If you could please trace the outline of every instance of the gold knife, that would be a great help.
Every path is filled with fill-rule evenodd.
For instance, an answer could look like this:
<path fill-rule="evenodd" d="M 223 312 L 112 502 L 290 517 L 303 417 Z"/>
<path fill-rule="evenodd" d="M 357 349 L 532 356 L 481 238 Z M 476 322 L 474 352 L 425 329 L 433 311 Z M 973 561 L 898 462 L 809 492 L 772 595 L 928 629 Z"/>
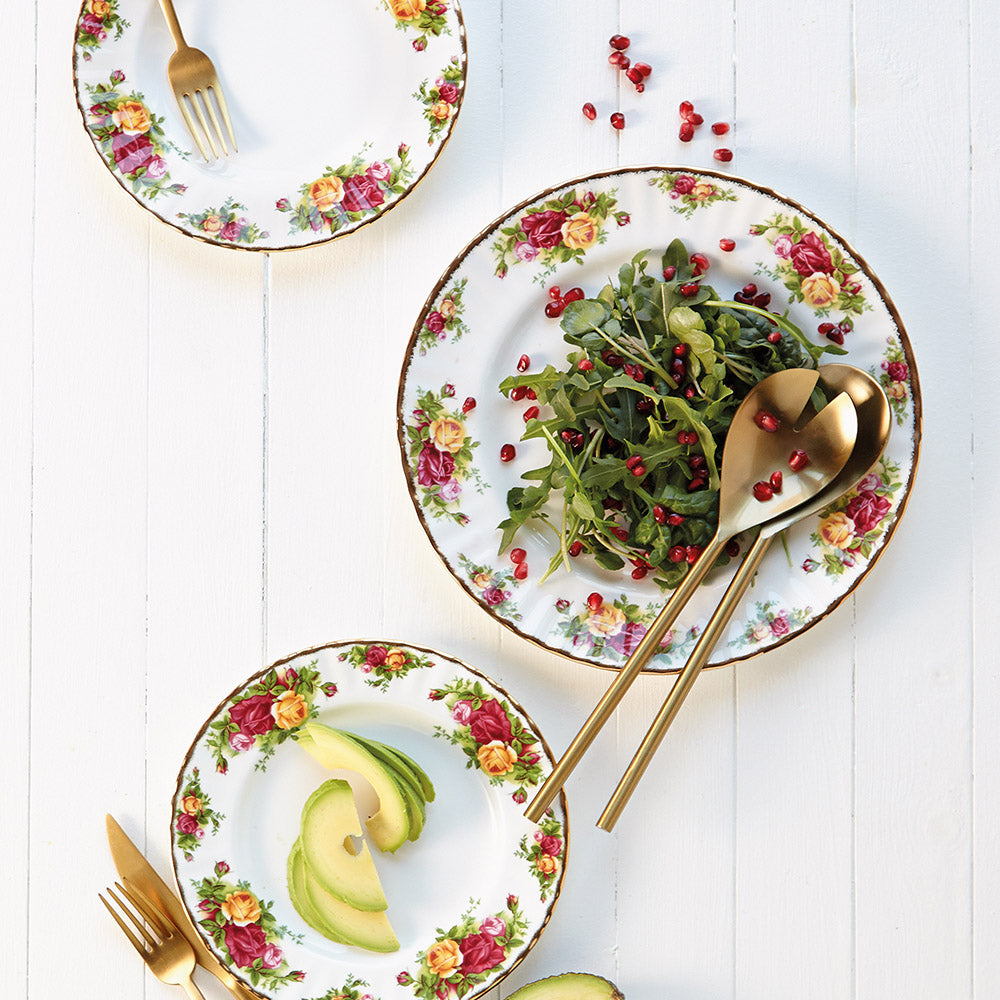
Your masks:
<path fill-rule="evenodd" d="M 220 980 L 233 995 L 241 1000 L 261 1000 L 260 996 L 232 974 L 209 949 L 180 900 L 165 883 L 109 813 L 106 817 L 107 835 L 113 860 L 119 875 L 130 880 L 144 892 L 168 914 L 194 949 L 198 964 Z"/>

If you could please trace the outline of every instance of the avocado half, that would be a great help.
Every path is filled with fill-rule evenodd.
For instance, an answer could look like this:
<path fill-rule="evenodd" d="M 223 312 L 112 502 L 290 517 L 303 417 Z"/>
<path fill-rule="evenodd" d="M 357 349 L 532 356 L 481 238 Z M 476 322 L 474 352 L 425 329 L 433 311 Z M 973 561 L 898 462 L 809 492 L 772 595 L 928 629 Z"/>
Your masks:
<path fill-rule="evenodd" d="M 582 973 L 570 972 L 554 976 L 528 984 L 506 999 L 508 1000 L 625 1000 L 624 995 L 609 981 L 595 975 Z"/>

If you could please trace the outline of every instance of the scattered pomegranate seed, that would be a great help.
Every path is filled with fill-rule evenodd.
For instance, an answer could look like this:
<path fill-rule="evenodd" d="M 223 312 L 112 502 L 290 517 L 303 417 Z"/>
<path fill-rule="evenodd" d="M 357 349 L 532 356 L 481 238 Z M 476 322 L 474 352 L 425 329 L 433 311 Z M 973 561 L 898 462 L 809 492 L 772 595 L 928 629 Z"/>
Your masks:
<path fill-rule="evenodd" d="M 667 521 L 668 515 L 665 508 L 658 504 L 654 505 L 652 513 L 655 521 L 659 524 L 665 524 Z"/>
<path fill-rule="evenodd" d="M 537 400 L 537 393 L 535 389 L 528 387 L 526 393 L 526 397 L 530 400 Z"/>
<path fill-rule="evenodd" d="M 609 45 L 613 48 L 620 51 L 627 49 L 630 44 L 630 38 L 620 34 L 614 34 L 609 40 Z"/>
<path fill-rule="evenodd" d="M 568 554 L 575 559 L 579 555 L 583 548 L 582 541 L 576 540 L 568 547 Z"/>
<path fill-rule="evenodd" d="M 620 112 L 615 112 L 610 117 L 611 125 L 617 130 L 622 130 L 625 126 L 625 116 Z"/>
<path fill-rule="evenodd" d="M 635 407 L 636 411 L 644 415 L 646 415 L 654 411 L 655 405 L 653 401 L 644 397 L 636 401 Z"/>
<path fill-rule="evenodd" d="M 728 238 L 720 238 L 719 243 L 720 249 L 725 252 L 730 252 L 734 250 L 736 246 L 735 240 Z"/>
<path fill-rule="evenodd" d="M 638 94 L 644 93 L 645 88 L 645 84 L 641 82 L 635 84 L 635 89 Z"/>
<path fill-rule="evenodd" d="M 618 67 L 623 72 L 628 70 L 631 64 L 630 58 L 622 53 L 619 53 Z"/>
<path fill-rule="evenodd" d="M 547 303 L 544 310 L 546 316 L 550 318 L 558 318 L 564 310 L 565 305 L 564 301 L 561 299 L 554 299 Z"/>
<path fill-rule="evenodd" d="M 617 510 L 622 510 L 624 506 L 624 502 L 612 497 L 607 497 L 604 501 L 605 508 Z"/>
<path fill-rule="evenodd" d="M 515 564 L 520 564 L 526 559 L 526 550 L 518 547 L 511 550 L 509 557 L 511 562 Z"/>
<path fill-rule="evenodd" d="M 528 564 L 525 562 L 521 562 L 515 566 L 513 574 L 516 580 L 524 580 L 528 575 Z"/>
<path fill-rule="evenodd" d="M 689 400 L 693 399 L 696 394 L 695 386 L 691 385 L 687 385 L 684 390 L 684 394 L 685 398 Z"/>
<path fill-rule="evenodd" d="M 518 360 L 516 367 L 519 372 L 525 372 L 530 366 L 530 357 L 526 354 L 522 354 Z"/>
<path fill-rule="evenodd" d="M 652 67 L 648 63 L 642 62 L 636 62 L 633 67 L 637 69 L 643 78 L 647 78 L 651 75 Z"/>
<path fill-rule="evenodd" d="M 768 433 L 774 433 L 778 431 L 781 425 L 780 420 L 768 411 L 764 410 L 759 410 L 753 418 L 756 425 Z"/>
<path fill-rule="evenodd" d="M 690 456 L 688 460 L 690 467 L 697 470 L 704 468 L 706 463 L 705 456 L 697 453 Z"/>
<path fill-rule="evenodd" d="M 463 413 L 468 413 L 475 408 L 477 404 L 475 398 L 470 396 L 471 397 L 467 397 L 463 403 L 462 408 Z"/>
<path fill-rule="evenodd" d="M 740 549 L 739 543 L 734 539 L 730 539 L 726 544 L 725 551 L 730 558 L 735 558 L 739 555 Z"/>
<path fill-rule="evenodd" d="M 755 296 L 752 304 L 758 308 L 765 309 L 769 306 L 771 299 L 771 294 L 766 291 Z"/>
<path fill-rule="evenodd" d="M 574 437 L 576 432 L 571 428 L 566 428 L 559 433 L 563 441 L 570 444 Z"/>
<path fill-rule="evenodd" d="M 769 479 L 769 483 L 774 493 L 778 493 L 782 492 L 783 480 L 783 476 L 781 470 L 776 470 L 771 475 Z"/>
<path fill-rule="evenodd" d="M 683 101 L 679 106 L 679 113 L 682 119 L 687 120 L 694 112 L 694 105 L 689 101 Z"/>
<path fill-rule="evenodd" d="M 663 275 L 664 279 L 668 281 L 673 280 L 676 274 L 676 269 L 674 265 L 669 265 L 663 269 Z"/>
<path fill-rule="evenodd" d="M 685 519 L 683 515 L 673 512 L 668 515 L 667 520 L 668 524 L 672 526 L 678 526 L 683 523 Z"/>
<path fill-rule="evenodd" d="M 594 363 L 588 358 L 584 358 L 578 362 L 577 366 L 579 371 L 590 371 L 594 369 Z"/>
<path fill-rule="evenodd" d="M 548 290 L 548 295 L 550 299 L 557 300 L 562 298 L 562 294 L 560 286 L 556 285 L 552 285 Z"/>
<path fill-rule="evenodd" d="M 828 334 L 827 335 L 828 339 L 832 342 L 838 345 L 843 345 L 844 341 L 844 335 L 842 331 L 838 329 L 836 329 Z"/>
<path fill-rule="evenodd" d="M 592 121 L 596 119 L 597 113 L 595 105 L 590 102 L 585 102 L 582 108 L 583 115 L 588 119 Z"/>
<path fill-rule="evenodd" d="M 608 57 L 608 63 L 619 68 L 624 57 L 620 51 L 615 50 L 610 53 Z"/>
<path fill-rule="evenodd" d="M 574 287 L 567 291 L 563 297 L 563 301 L 567 304 L 574 301 L 581 300 L 586 297 L 582 288 L 578 287 Z"/>
<path fill-rule="evenodd" d="M 630 66 L 626 72 L 626 77 L 633 83 L 638 85 L 642 83 L 643 75 L 637 66 Z"/>
<path fill-rule="evenodd" d="M 763 502 L 772 499 L 774 491 L 769 483 L 761 481 L 753 485 L 752 489 L 754 497 L 759 501 Z"/>
<path fill-rule="evenodd" d="M 628 533 L 627 529 L 620 527 L 613 527 L 611 530 L 614 535 L 621 541 L 627 541 L 628 537 Z"/>
<path fill-rule="evenodd" d="M 780 330 L 774 330 L 767 334 L 766 338 L 768 342 L 772 344 L 776 344 L 782 340 L 782 334 Z"/>
<path fill-rule="evenodd" d="M 693 253 L 690 258 L 690 262 L 694 265 L 695 271 L 695 275 L 699 275 L 708 270 L 710 266 L 710 262 L 707 256 L 701 253 Z"/>
<path fill-rule="evenodd" d="M 811 461 L 808 455 L 804 450 L 796 449 L 790 454 L 788 462 L 790 469 L 797 473 L 809 465 Z"/>
<path fill-rule="evenodd" d="M 723 147 L 724 148 L 719 148 L 714 151 L 713 155 L 715 159 L 721 162 L 729 162 L 733 159 L 733 154 L 731 150 Z"/>
<path fill-rule="evenodd" d="M 673 353 L 675 357 L 682 358 L 688 354 L 689 350 L 688 344 L 682 342 L 677 344 L 673 348 Z"/>
<path fill-rule="evenodd" d="M 648 574 L 648 568 L 644 566 L 638 566 L 633 569 L 631 575 L 634 580 L 641 580 Z"/>
<path fill-rule="evenodd" d="M 687 119 L 692 125 L 696 127 L 701 125 L 704 121 L 703 116 L 697 113 L 692 113 Z"/>
<path fill-rule="evenodd" d="M 640 463 L 631 468 L 631 472 L 634 477 L 640 478 L 646 475 L 646 470 L 645 466 Z"/>
<path fill-rule="evenodd" d="M 694 135 L 694 127 L 690 122 L 685 120 L 680 124 L 678 134 L 681 141 L 686 142 L 690 142 Z"/>
<path fill-rule="evenodd" d="M 601 354 L 602 359 L 609 367 L 616 368 L 621 368 L 624 362 L 623 358 L 609 349 L 605 349 Z"/>
<path fill-rule="evenodd" d="M 686 559 L 686 549 L 682 546 L 679 545 L 673 546 L 668 550 L 668 558 L 671 562 L 676 563 L 684 562 Z"/>
<path fill-rule="evenodd" d="M 675 356 L 671 362 L 670 367 L 671 370 L 674 375 L 683 378 L 686 370 L 683 357 L 679 356 Z"/>
<path fill-rule="evenodd" d="M 683 431 L 678 436 L 678 441 L 683 444 L 697 444 L 699 439 L 697 433 L 693 431 Z M 683 435 L 683 440 L 681 440 L 681 434 Z"/>
<path fill-rule="evenodd" d="M 627 469 L 632 470 L 637 465 L 642 463 L 642 456 L 637 454 L 633 454 L 626 459 L 625 464 Z"/>
<path fill-rule="evenodd" d="M 685 551 L 685 558 L 688 563 L 691 564 L 695 563 L 700 557 L 703 551 L 703 547 L 696 545 L 687 545 Z"/>
<path fill-rule="evenodd" d="M 537 418 L 540 411 L 538 406 L 532 406 L 524 410 L 523 419 L 526 424 L 529 420 Z"/>
<path fill-rule="evenodd" d="M 527 387 L 523 386 L 515 386 L 510 393 L 510 399 L 516 402 L 521 400 L 527 395 Z"/>
<path fill-rule="evenodd" d="M 692 297 L 696 295 L 700 289 L 700 285 L 692 282 L 681 285 L 680 292 L 684 297 Z"/>
<path fill-rule="evenodd" d="M 515 458 L 516 450 L 513 445 L 508 443 L 503 445 L 500 450 L 500 457 L 502 462 L 509 462 Z"/>
<path fill-rule="evenodd" d="M 753 283 L 748 283 L 742 287 L 742 292 L 743 296 L 751 298 L 751 299 L 758 294 L 758 287 Z"/>
<path fill-rule="evenodd" d="M 711 131 L 716 135 L 721 136 L 726 134 L 729 132 L 730 128 L 729 124 L 724 122 L 714 122 L 711 127 Z"/>
<path fill-rule="evenodd" d="M 604 604 L 603 596 L 597 592 L 592 592 L 587 599 L 587 604 L 591 611 L 598 611 Z"/>
<path fill-rule="evenodd" d="M 706 480 L 700 476 L 696 476 L 689 481 L 687 485 L 687 491 L 691 493 L 703 488 L 706 484 Z"/>

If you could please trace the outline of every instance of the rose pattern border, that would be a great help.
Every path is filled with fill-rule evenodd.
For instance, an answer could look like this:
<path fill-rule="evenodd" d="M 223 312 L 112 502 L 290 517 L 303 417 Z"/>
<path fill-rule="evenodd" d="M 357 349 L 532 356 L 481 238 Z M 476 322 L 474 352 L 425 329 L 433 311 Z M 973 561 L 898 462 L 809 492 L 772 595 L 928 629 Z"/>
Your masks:
<path fill-rule="evenodd" d="M 433 701 L 443 701 L 456 725 L 454 729 L 436 726 L 434 735 L 460 748 L 467 756 L 466 767 L 480 770 L 494 786 L 513 783 L 516 787 L 511 797 L 516 804 L 523 804 L 527 799 L 527 786 L 536 786 L 542 778 L 541 755 L 536 748 L 541 740 L 528 729 L 506 701 L 489 693 L 480 682 L 456 677 L 447 686 L 430 690 L 428 697 Z"/>
<path fill-rule="evenodd" d="M 813 609 L 809 607 L 794 609 L 787 609 L 774 599 L 763 602 L 756 602 L 753 613 L 746 623 L 743 633 L 728 643 L 730 647 L 740 648 L 753 646 L 786 636 L 804 626 L 813 613 Z"/>
<path fill-rule="evenodd" d="M 449 333 L 453 344 L 470 331 L 462 316 L 464 309 L 463 297 L 468 279 L 463 277 L 452 284 L 440 294 L 432 309 L 426 315 L 417 336 L 420 354 L 424 355 L 439 343 L 447 340 Z"/>
<path fill-rule="evenodd" d="M 87 84 L 86 89 L 93 103 L 87 110 L 88 130 L 96 141 L 108 166 L 130 182 L 133 193 L 151 201 L 163 194 L 181 194 L 188 189 L 183 184 L 171 183 L 166 156 L 170 151 L 186 159 L 188 155 L 167 138 L 163 128 L 164 118 L 151 112 L 142 93 L 122 90 L 127 77 L 122 70 L 113 70 L 107 83 Z"/>
<path fill-rule="evenodd" d="M 277 944 L 285 939 L 300 943 L 303 936 L 277 923 L 272 912 L 273 903 L 264 901 L 245 880 L 230 881 L 223 877 L 231 873 L 227 861 L 218 861 L 214 870 L 215 877 L 191 881 L 199 901 L 198 908 L 203 915 L 198 922 L 227 961 L 245 972 L 253 986 L 264 985 L 272 989 L 278 989 L 290 983 L 303 981 L 306 974 L 301 970 L 291 970 L 283 949 Z"/>
<path fill-rule="evenodd" d="M 119 0 L 86 0 L 77 23 L 76 44 L 81 51 L 82 58 L 86 61 L 91 60 L 93 51 L 98 50 L 112 32 L 115 42 L 121 38 L 125 30 L 132 25 L 118 13 Z"/>
<path fill-rule="evenodd" d="M 337 232 L 347 226 L 378 215 L 407 191 L 414 172 L 410 162 L 408 145 L 404 142 L 399 145 L 395 156 L 373 161 L 366 159 L 367 147 L 349 161 L 336 167 L 327 166 L 316 180 L 303 183 L 299 189 L 299 198 L 294 202 L 286 197 L 279 198 L 275 206 L 278 211 L 290 214 L 289 232 Z"/>
<path fill-rule="evenodd" d="M 315 698 L 320 691 L 329 699 L 337 693 L 337 685 L 330 683 L 318 684 L 320 678 L 315 661 L 300 670 L 284 667 L 272 668 L 258 681 L 250 685 L 231 701 L 222 718 L 217 718 L 209 726 L 204 745 L 215 759 L 217 772 L 227 774 L 230 760 L 255 748 L 259 752 L 253 768 L 263 771 L 278 747 L 306 722 L 318 714 Z"/>
<path fill-rule="evenodd" d="M 423 116 L 429 125 L 427 144 L 432 145 L 437 137 L 448 128 L 458 109 L 464 85 L 463 70 L 458 56 L 454 56 L 432 85 L 429 80 L 424 80 L 417 91 L 412 94 L 413 98 L 423 105 Z"/>
<path fill-rule="evenodd" d="M 558 881 L 563 864 L 562 857 L 564 846 L 563 827 L 550 808 L 542 818 L 530 842 L 527 835 L 523 837 L 516 855 L 529 862 L 530 871 L 540 886 L 540 900 L 545 903 Z"/>
<path fill-rule="evenodd" d="M 903 425 L 907 419 L 912 392 L 909 367 L 901 345 L 890 337 L 887 341 L 888 348 L 877 372 L 873 370 L 871 374 L 876 377 L 884 391 L 895 418 L 897 425 Z"/>
<path fill-rule="evenodd" d="M 349 974 L 343 984 L 344 985 L 331 987 L 320 997 L 310 998 L 310 1000 L 380 1000 L 369 993 L 360 991 L 370 986 L 367 981 Z"/>
<path fill-rule="evenodd" d="M 418 970 L 415 976 L 407 969 L 397 975 L 398 985 L 410 987 L 414 996 L 422 1000 L 460 1000 L 502 967 L 510 955 L 525 944 L 524 937 L 528 924 L 520 909 L 518 896 L 508 893 L 505 908 L 482 917 L 474 917 L 479 905 L 476 900 L 470 900 L 469 907 L 456 924 L 446 930 L 439 928 L 434 942 L 417 955 Z"/>
<path fill-rule="evenodd" d="M 418 52 L 424 51 L 430 38 L 451 33 L 447 20 L 448 5 L 442 0 L 384 0 L 386 6 L 396 21 L 396 29 L 405 31 L 412 30 L 420 33 L 412 42 L 413 49 Z"/>
<path fill-rule="evenodd" d="M 807 225 L 796 215 L 790 217 L 779 210 L 763 222 L 750 226 L 749 235 L 763 237 L 772 250 L 777 262 L 770 266 L 762 262 L 756 273 L 764 274 L 783 285 L 789 293 L 788 303 L 803 302 L 812 309 L 816 316 L 827 317 L 833 309 L 848 315 L 859 316 L 871 307 L 856 276 L 860 273 L 860 267 L 849 260 L 827 234 Z"/>
<path fill-rule="evenodd" d="M 472 483 L 481 494 L 487 487 L 477 468 L 473 466 L 473 452 L 480 444 L 468 434 L 466 426 L 467 412 L 456 412 L 444 403 L 455 396 L 455 386 L 446 383 L 439 392 L 418 390 L 417 408 L 412 411 L 412 422 L 407 425 L 409 464 L 415 490 L 422 494 L 421 507 L 435 518 L 447 517 L 460 526 L 468 525 L 469 519 L 460 509 L 459 502 L 466 485 Z"/>
<path fill-rule="evenodd" d="M 735 202 L 740 199 L 732 190 L 724 188 L 703 176 L 695 177 L 689 173 L 664 171 L 660 175 L 649 180 L 648 184 L 668 195 L 675 203 L 671 205 L 672 211 L 690 219 L 699 208 L 706 208 L 720 202 Z"/>
<path fill-rule="evenodd" d="M 194 857 L 194 852 L 200 845 L 209 827 L 214 836 L 225 816 L 211 808 L 211 799 L 204 792 L 201 786 L 198 767 L 193 767 L 180 793 L 180 803 L 174 813 L 173 821 L 176 828 L 175 841 L 177 848 L 183 852 L 186 861 L 191 862 Z"/>
<path fill-rule="evenodd" d="M 401 646 L 388 646 L 384 643 L 357 644 L 345 653 L 339 654 L 338 661 L 347 663 L 366 674 L 365 684 L 385 692 L 393 680 L 405 676 L 412 670 L 432 667 L 436 664 L 431 658 Z"/>
<path fill-rule="evenodd" d="M 259 240 L 269 238 L 269 233 L 260 229 L 256 223 L 252 223 L 239 213 L 246 212 L 246 206 L 236 201 L 231 195 L 219 208 L 211 207 L 196 213 L 177 213 L 177 218 L 187 223 L 191 227 L 204 233 L 205 237 L 222 242 L 252 244 Z"/>
<path fill-rule="evenodd" d="M 618 208 L 617 188 L 595 194 L 589 190 L 581 192 L 574 188 L 529 207 L 513 224 L 502 227 L 492 246 L 496 277 L 504 278 L 511 267 L 522 263 L 536 263 L 541 269 L 534 275 L 534 281 L 541 283 L 557 269 L 557 265 L 573 261 L 581 265 L 587 251 L 594 245 L 607 242 L 606 223 L 613 217 L 620 227 L 630 224 L 630 215 Z"/>
<path fill-rule="evenodd" d="M 514 621 L 521 620 L 521 615 L 512 599 L 512 593 L 507 587 L 518 588 L 522 582 L 515 577 L 512 569 L 498 570 L 489 564 L 472 562 L 464 553 L 459 553 L 459 563 L 473 587 L 478 591 L 478 599 L 495 613 Z"/>

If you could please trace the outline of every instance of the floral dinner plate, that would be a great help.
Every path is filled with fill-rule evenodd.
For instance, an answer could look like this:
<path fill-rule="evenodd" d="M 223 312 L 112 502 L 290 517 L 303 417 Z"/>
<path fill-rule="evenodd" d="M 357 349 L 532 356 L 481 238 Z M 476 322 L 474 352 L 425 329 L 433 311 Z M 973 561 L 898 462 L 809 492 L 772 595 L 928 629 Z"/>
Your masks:
<path fill-rule="evenodd" d="M 205 51 L 215 63 L 233 122 L 239 152 L 207 164 L 192 142 L 167 80 L 166 65 L 175 48 L 158 4 L 147 0 L 84 0 L 75 28 L 74 69 L 77 99 L 86 129 L 99 155 L 120 185 L 145 208 L 180 231 L 219 246 L 264 251 L 297 248 L 332 240 L 377 219 L 407 195 L 428 171 L 447 142 L 461 106 L 466 74 L 466 37 L 458 0 L 341 0 L 335 13 L 325 5 L 290 5 L 279 10 L 261 0 L 219 0 L 210 4 L 176 0 L 177 14 L 189 44 Z"/>
<path fill-rule="evenodd" d="M 294 655 L 252 676 L 224 700 L 198 733 L 178 775 L 171 826 L 174 871 L 182 901 L 211 949 L 233 973 L 265 996 L 302 1000 L 391 1000 L 481 997 L 526 956 L 548 922 L 561 888 L 568 848 L 565 800 L 562 796 L 537 827 L 523 817 L 523 802 L 551 770 L 552 757 L 540 733 L 521 707 L 486 676 L 455 659 L 424 648 L 385 640 L 333 643 Z M 405 753 L 425 769 L 436 789 L 421 836 L 390 855 L 371 850 L 389 906 L 387 914 L 401 945 L 397 952 L 380 954 L 328 941 L 305 924 L 289 900 L 285 863 L 298 836 L 303 803 L 326 778 L 347 775 L 324 770 L 296 741 L 300 727 L 310 719 L 377 740 Z M 355 794 L 364 809 L 367 783 L 362 780 Z"/>
<path fill-rule="evenodd" d="M 527 554 L 517 566 L 498 551 L 508 489 L 525 484 L 521 474 L 548 465 L 549 454 L 541 438 L 521 442 L 530 398 L 515 402 L 500 394 L 498 384 L 525 364 L 538 373 L 550 364 L 563 371 L 569 351 L 557 319 L 545 315 L 551 286 L 595 296 L 637 252 L 649 251 L 650 273 L 659 273 L 661 254 L 675 237 L 709 259 L 708 281 L 720 295 L 770 295 L 770 309 L 783 312 L 813 340 L 841 342 L 847 355 L 828 358 L 864 368 L 880 381 L 892 405 L 893 425 L 889 445 L 878 465 L 847 495 L 785 533 L 785 545 L 772 548 L 712 658 L 716 666 L 783 644 L 820 620 L 856 588 L 889 542 L 906 503 L 917 464 L 921 427 L 921 399 L 912 350 L 896 309 L 870 267 L 835 231 L 796 203 L 754 183 L 714 171 L 635 166 L 580 178 L 526 200 L 487 227 L 459 254 L 431 292 L 416 322 L 404 360 L 398 399 L 398 437 L 411 497 L 430 542 L 467 593 L 496 620 L 544 647 L 581 661 L 613 669 L 623 664 L 664 602 L 652 576 L 633 580 L 630 566 L 612 573 L 583 558 L 539 582 L 558 546 L 553 535 L 522 527 L 515 544 Z M 717 606 L 732 571 L 718 569 L 689 605 L 647 670 L 676 671 L 682 667 L 711 611 Z"/>

